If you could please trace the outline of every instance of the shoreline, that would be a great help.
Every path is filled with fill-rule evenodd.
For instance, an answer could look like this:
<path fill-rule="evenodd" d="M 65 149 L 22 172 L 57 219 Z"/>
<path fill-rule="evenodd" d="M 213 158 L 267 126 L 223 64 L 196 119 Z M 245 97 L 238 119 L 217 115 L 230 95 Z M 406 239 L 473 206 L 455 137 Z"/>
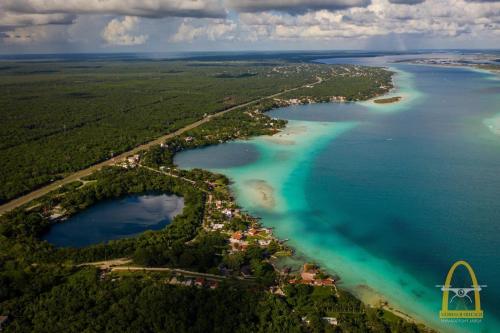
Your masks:
<path fill-rule="evenodd" d="M 464 64 L 456 64 L 448 63 L 450 64 L 428 63 L 422 62 L 406 61 L 402 61 L 400 62 L 396 62 L 394 63 L 409 64 L 419 66 L 426 66 L 446 68 L 461 68 L 488 74 L 495 76 L 500 77 L 500 65 L 497 69 L 491 68 L 482 68 L 480 64 L 472 64 L 468 65 Z"/>
<path fill-rule="evenodd" d="M 314 263 L 321 270 L 332 276 L 336 277 L 336 287 L 345 290 L 349 292 L 366 306 L 373 308 L 381 308 L 406 321 L 432 329 L 431 324 L 412 315 L 405 312 L 394 303 L 389 301 L 384 295 L 368 286 L 364 287 L 364 293 L 358 292 L 360 291 L 344 285 L 343 275 L 334 271 L 330 268 L 323 264 L 315 257 L 305 253 L 294 244 L 294 238 L 283 235 L 275 234 L 273 231 L 274 236 L 281 242 L 288 241 L 287 245 L 292 251 L 292 255 L 290 260 L 294 260 L 298 261 L 302 264 L 307 263 Z M 231 195 L 240 200 L 246 200 L 250 199 L 256 207 L 265 211 L 281 207 L 271 207 L 268 203 L 269 197 L 280 191 L 263 180 L 259 180 L 259 184 L 265 184 L 265 188 L 269 190 L 263 199 L 260 194 L 256 193 L 256 189 L 247 187 L 247 181 L 243 180 L 240 186 L 230 188 Z M 257 218 L 264 227 L 274 229 L 277 227 L 266 222 L 262 215 L 249 212 L 250 216 Z M 252 206 L 244 206 L 241 201 L 236 204 L 247 211 L 252 210 Z M 285 133 L 288 128 L 294 129 L 288 123 L 286 128 L 276 134 Z M 273 204 L 280 198 L 273 198 Z M 242 191 L 245 192 L 244 197 L 240 196 Z M 234 176 L 229 174 L 230 180 Z M 258 186 L 260 190 L 263 186 Z M 267 136 L 271 138 L 275 136 Z"/>
<path fill-rule="evenodd" d="M 350 292 L 366 306 L 374 308 L 380 308 L 387 311 L 404 320 L 419 325 L 423 325 L 429 329 L 433 329 L 431 325 L 425 321 L 417 319 L 413 316 L 402 311 L 397 306 L 387 301 L 385 297 L 368 286 L 369 292 L 364 296 L 349 289 L 342 286 L 342 276 L 340 276 L 340 284 L 335 284 L 339 287 Z M 282 105 L 266 111 L 267 112 L 280 108 L 295 105 L 302 105 L 324 103 L 347 103 L 351 102 L 358 103 L 362 103 L 371 102 L 375 99 L 392 94 L 398 91 L 401 88 L 394 83 L 394 76 L 399 74 L 391 68 L 390 70 L 394 72 L 392 79 L 392 88 L 382 94 L 375 96 L 365 100 L 353 101 L 346 101 L 335 99 L 328 101 L 313 101 L 309 100 L 301 103 L 291 103 L 287 105 Z M 282 141 L 289 142 L 283 138 L 275 138 L 279 135 L 286 136 L 294 133 L 292 127 L 292 132 L 287 134 L 287 129 L 290 129 L 288 122 L 284 128 L 279 129 L 276 133 L 267 136 L 269 141 L 275 141 L 275 143 Z M 288 245 L 292 250 L 292 258 L 304 263 L 311 262 L 315 262 L 314 258 L 302 253 L 297 253 L 297 249 L 292 245 Z M 322 270 L 333 276 L 339 276 L 319 263 L 318 267 Z M 253 214 L 249 214 L 253 217 L 259 219 L 261 224 L 265 227 L 270 228 L 274 227 L 265 224 L 260 216 L 256 216 Z M 391 106 L 399 103 L 380 103 L 375 105 L 380 107 Z M 235 197 L 239 194 L 234 189 L 230 189 L 232 195 Z M 268 193 L 270 195 L 263 195 L 267 198 L 274 194 L 274 189 Z M 276 236 L 278 240 L 283 241 L 281 237 Z M 400 95 L 398 101 L 404 100 Z M 372 297 L 372 301 L 368 300 Z"/>

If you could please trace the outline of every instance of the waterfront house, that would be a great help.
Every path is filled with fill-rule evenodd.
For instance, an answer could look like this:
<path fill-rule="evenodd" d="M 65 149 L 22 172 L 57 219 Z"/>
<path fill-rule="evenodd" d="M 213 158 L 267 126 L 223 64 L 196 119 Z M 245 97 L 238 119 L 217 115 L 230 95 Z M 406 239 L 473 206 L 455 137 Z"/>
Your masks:
<path fill-rule="evenodd" d="M 229 240 L 233 251 L 239 251 L 246 250 L 248 246 L 248 242 L 244 240 L 245 236 L 244 235 L 241 231 L 236 231 L 238 232 L 234 232 Z"/>
<path fill-rule="evenodd" d="M 327 278 L 325 279 L 320 279 L 314 280 L 314 285 L 321 286 L 333 286 L 334 284 L 334 280 L 331 278 Z"/>
<path fill-rule="evenodd" d="M 258 230 L 254 228 L 250 228 L 248 231 L 248 235 L 253 236 L 257 236 L 255 235 L 259 234 L 259 230 Z"/>
<path fill-rule="evenodd" d="M 308 281 L 310 282 L 314 280 L 318 271 L 315 265 L 309 264 L 308 265 L 307 263 L 303 265 L 303 268 L 301 273 L 301 277 L 304 281 Z"/>
<path fill-rule="evenodd" d="M 272 234 L 272 229 L 270 228 L 261 228 L 260 231 L 262 231 L 268 234 Z"/>

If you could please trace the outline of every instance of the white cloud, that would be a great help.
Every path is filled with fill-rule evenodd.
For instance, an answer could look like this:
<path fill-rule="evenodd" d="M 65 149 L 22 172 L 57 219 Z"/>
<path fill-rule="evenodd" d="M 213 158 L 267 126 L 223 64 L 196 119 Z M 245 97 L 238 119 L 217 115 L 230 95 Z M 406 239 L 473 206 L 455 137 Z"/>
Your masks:
<path fill-rule="evenodd" d="M 384 36 L 408 36 L 412 38 L 457 40 L 461 38 L 487 40 L 494 47 L 500 35 L 500 1 L 475 0 L 256 0 L 0 0 L 0 31 L 5 39 L 30 42 L 36 34 L 33 29 L 18 30 L 23 27 L 66 25 L 73 27 L 78 24 L 78 38 L 68 38 L 60 42 L 79 44 L 83 40 L 90 46 L 100 41 L 99 34 L 110 45 L 143 45 L 148 38 L 159 42 L 147 45 L 163 45 L 165 34 L 170 35 L 169 42 L 179 42 L 231 40 L 239 47 L 249 48 L 248 42 L 263 43 L 272 47 L 277 40 L 284 43 L 317 42 L 319 46 L 324 41 L 337 41 L 346 45 L 347 39 L 353 45 L 361 45 L 370 39 L 374 40 Z M 101 32 L 107 14 L 124 16 L 125 19 L 112 19 Z M 95 22 L 86 32 L 85 22 Z M 216 48 L 216 43 L 200 44 Z M 231 19 L 225 18 L 229 11 Z M 169 17 L 182 17 L 175 20 Z M 140 24 L 137 19 L 143 17 Z"/>
<path fill-rule="evenodd" d="M 206 20 L 202 22 L 194 20 L 185 20 L 179 27 L 177 32 L 169 40 L 176 42 L 204 39 L 209 40 L 230 40 L 243 42 L 302 41 L 344 41 L 348 39 L 368 39 L 373 37 L 393 35 L 405 35 L 426 36 L 436 38 L 457 38 L 463 35 L 475 36 L 480 35 L 496 35 L 500 30 L 500 3 L 473 3 L 462 0 L 436 0 L 430 1 L 408 0 L 374 0 L 366 7 L 356 7 L 339 10 L 317 10 L 295 13 L 272 10 L 261 12 L 241 12 L 236 20 Z M 282 4 L 285 2 L 289 4 L 294 1 L 277 1 Z M 293 3 L 303 3 L 298 0 Z"/>
<path fill-rule="evenodd" d="M 20 36 L 17 40 L 23 40 L 27 43 L 32 39 L 23 38 L 19 35 L 18 31 L 34 31 L 33 27 L 49 25 L 73 25 L 80 16 L 99 16 L 108 15 L 129 17 L 122 21 L 112 20 L 101 34 L 108 44 L 119 45 L 135 45 L 142 44 L 147 40 L 147 35 L 142 35 L 133 36 L 123 31 L 129 29 L 130 25 L 135 26 L 137 21 L 131 18 L 143 17 L 159 19 L 169 17 L 216 18 L 222 18 L 227 15 L 227 11 L 222 4 L 222 0 L 0 0 L 0 31 L 4 39 L 13 40 L 14 36 Z M 23 27 L 30 28 L 23 30 L 15 29 Z M 34 35 L 26 32 L 25 36 Z M 94 39 L 98 36 L 94 35 Z"/>
<path fill-rule="evenodd" d="M 19 27 L 12 30 L 6 31 L 2 33 L 2 42 L 8 45 L 20 45 L 46 43 L 58 41 L 67 37 L 65 31 L 56 26 L 38 26 L 36 27 Z"/>
<path fill-rule="evenodd" d="M 139 21 L 138 17 L 125 16 L 121 21 L 118 19 L 114 19 L 110 21 L 102 32 L 101 36 L 105 40 L 107 44 L 114 45 L 120 45 L 124 46 L 139 45 L 143 44 L 147 41 L 148 37 L 147 35 L 132 35 L 129 33 L 135 30 Z"/>
<path fill-rule="evenodd" d="M 192 21 L 186 19 L 181 24 L 178 30 L 169 40 L 172 42 L 190 42 L 197 39 L 205 38 L 211 41 L 219 40 L 223 39 L 228 40 L 234 39 L 234 33 L 238 27 L 233 21 L 225 20 L 212 20 L 206 24 L 201 26 L 196 26 Z"/>
<path fill-rule="evenodd" d="M 0 27 L 9 27 L 32 26 L 38 25 L 59 24 L 72 24 L 76 18 L 76 15 L 66 14 L 24 14 L 1 11 L 0 14 Z"/>
<path fill-rule="evenodd" d="M 327 10 L 335 10 L 353 7 L 366 7 L 370 2 L 370 0 L 228 0 L 229 6 L 239 11 L 246 12 L 259 12 L 272 10 L 285 12 L 293 14 L 302 13 L 309 11 L 326 9 Z"/>
<path fill-rule="evenodd" d="M 389 2 L 396 4 L 414 5 L 417 4 L 424 2 L 426 0 L 389 0 Z"/>
<path fill-rule="evenodd" d="M 255 39 L 257 34 L 259 39 L 282 40 L 331 40 L 345 38 L 365 38 L 393 34 L 416 34 L 433 36 L 456 37 L 465 34 L 497 33 L 499 29 L 500 15 L 500 3 L 472 3 L 461 0 L 436 0 L 423 2 L 403 1 L 407 3 L 412 2 L 411 6 L 391 3 L 387 0 L 375 0 L 365 8 L 350 8 L 342 10 L 332 11 L 325 10 L 313 11 L 295 15 L 270 11 L 262 13 L 246 13 L 240 14 L 241 31 L 246 31 Z M 252 32 L 258 30 L 258 34 Z"/>
<path fill-rule="evenodd" d="M 224 17 L 226 13 L 219 0 L 2 0 L 2 4 L 3 10 L 17 13 L 34 14 L 53 14 L 57 13 L 74 14 L 104 14 L 149 17 L 155 18 L 172 16 L 183 17 Z"/>

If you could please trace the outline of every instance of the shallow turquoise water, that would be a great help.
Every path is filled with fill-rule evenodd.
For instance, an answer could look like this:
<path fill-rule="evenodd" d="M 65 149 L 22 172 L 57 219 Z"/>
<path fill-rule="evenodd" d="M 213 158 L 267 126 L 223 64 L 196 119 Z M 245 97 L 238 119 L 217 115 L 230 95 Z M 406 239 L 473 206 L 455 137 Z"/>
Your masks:
<path fill-rule="evenodd" d="M 397 83 L 400 89 L 392 94 L 406 97 L 402 103 L 381 106 L 369 102 L 346 104 L 324 104 L 289 107 L 273 111 L 270 115 L 291 120 L 287 130 L 279 136 L 255 138 L 249 141 L 226 144 L 180 154 L 176 161 L 182 167 L 205 167 L 223 151 L 237 145 L 258 153 L 246 164 L 234 165 L 226 155 L 227 165 L 219 165 L 211 169 L 228 175 L 234 182 L 233 188 L 240 205 L 263 218 L 263 224 L 275 227 L 278 237 L 288 238 L 297 251 L 342 277 L 342 285 L 367 300 L 377 295 L 403 311 L 434 327 L 450 331 L 500 332 L 500 307 L 496 303 L 500 296 L 499 232 L 500 228 L 500 137 L 487 127 L 488 121 L 500 113 L 499 82 L 487 73 L 460 68 L 445 68 L 398 64 L 393 67 L 398 70 Z M 448 268 L 459 259 L 467 260 L 473 267 L 481 284 L 489 285 L 480 293 L 485 316 L 481 323 L 443 323 L 438 318 L 441 302 L 441 293 L 435 285 L 443 284 Z M 452 282 L 463 287 L 470 283 L 461 269 Z M 449 306 L 469 306 L 464 302 Z"/>
<path fill-rule="evenodd" d="M 183 199 L 173 195 L 154 195 L 133 195 L 122 198 L 99 203 L 71 217 L 63 223 L 54 224 L 42 238 L 57 246 L 68 247 L 81 247 L 111 240 L 134 236 L 147 230 L 158 230 L 164 228 L 176 215 L 182 211 L 184 205 Z"/>

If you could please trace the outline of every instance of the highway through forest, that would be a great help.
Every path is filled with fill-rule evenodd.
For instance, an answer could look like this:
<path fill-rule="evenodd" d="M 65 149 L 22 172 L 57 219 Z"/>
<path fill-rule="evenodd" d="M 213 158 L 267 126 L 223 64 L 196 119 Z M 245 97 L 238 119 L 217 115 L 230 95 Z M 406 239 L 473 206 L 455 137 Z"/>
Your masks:
<path fill-rule="evenodd" d="M 198 127 L 206 123 L 215 117 L 219 117 L 229 112 L 257 103 L 266 99 L 273 98 L 289 92 L 310 86 L 319 84 L 323 81 L 321 77 L 317 77 L 315 82 L 302 85 L 298 87 L 287 89 L 277 93 L 249 101 L 229 108 L 210 115 L 179 129 L 174 132 L 164 135 L 152 141 L 145 143 L 114 157 L 81 170 L 75 172 L 62 179 L 53 182 L 29 193 L 12 200 L 0 206 L 0 215 L 19 207 L 35 199 L 39 198 L 52 191 L 56 190 L 60 187 L 69 183 L 80 180 L 80 178 L 85 177 L 97 171 L 106 166 L 110 166 L 126 159 L 128 156 L 136 154 L 143 150 L 149 149 L 153 146 L 161 144 L 167 140 L 183 134 L 188 131 Z"/>

